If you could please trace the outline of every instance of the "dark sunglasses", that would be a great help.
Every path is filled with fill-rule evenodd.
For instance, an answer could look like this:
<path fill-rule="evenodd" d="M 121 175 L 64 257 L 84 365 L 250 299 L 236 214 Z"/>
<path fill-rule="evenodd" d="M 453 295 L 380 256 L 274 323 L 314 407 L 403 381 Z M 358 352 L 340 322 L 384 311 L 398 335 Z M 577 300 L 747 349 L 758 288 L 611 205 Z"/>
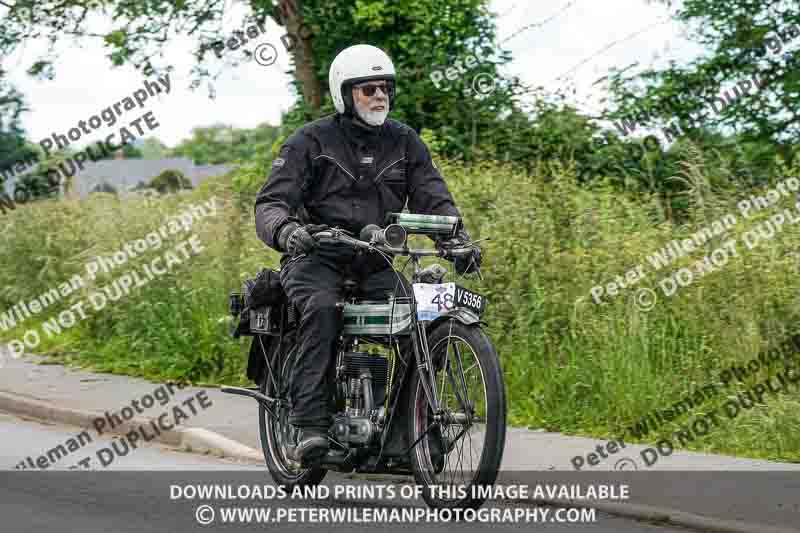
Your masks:
<path fill-rule="evenodd" d="M 384 95 L 389 96 L 394 90 L 394 85 L 390 83 L 381 83 L 383 84 L 371 85 L 358 85 L 354 87 L 359 90 L 360 90 L 362 94 L 368 97 L 372 97 L 376 92 L 377 89 L 381 89 Z"/>

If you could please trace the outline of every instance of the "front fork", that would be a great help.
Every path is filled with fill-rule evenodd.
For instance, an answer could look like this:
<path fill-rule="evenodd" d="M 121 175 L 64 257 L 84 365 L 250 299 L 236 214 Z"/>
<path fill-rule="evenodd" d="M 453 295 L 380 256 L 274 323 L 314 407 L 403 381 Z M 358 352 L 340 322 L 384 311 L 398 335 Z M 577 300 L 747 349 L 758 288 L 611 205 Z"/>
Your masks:
<path fill-rule="evenodd" d="M 416 297 L 412 291 L 411 304 L 411 313 L 412 323 L 411 340 L 418 371 L 428 404 L 434 414 L 434 423 L 442 419 L 442 414 L 439 400 L 436 389 L 434 370 L 427 339 L 427 333 L 424 324 L 418 321 Z M 419 267 L 418 260 L 415 263 L 415 267 Z M 430 430 L 430 426 L 426 431 Z"/>
<path fill-rule="evenodd" d="M 412 343 L 418 371 L 420 375 L 420 379 L 427 398 L 428 404 L 435 415 L 440 415 L 440 406 L 435 385 L 434 371 L 427 340 L 427 335 L 424 325 L 416 320 L 416 304 L 412 310 L 413 322 Z"/>

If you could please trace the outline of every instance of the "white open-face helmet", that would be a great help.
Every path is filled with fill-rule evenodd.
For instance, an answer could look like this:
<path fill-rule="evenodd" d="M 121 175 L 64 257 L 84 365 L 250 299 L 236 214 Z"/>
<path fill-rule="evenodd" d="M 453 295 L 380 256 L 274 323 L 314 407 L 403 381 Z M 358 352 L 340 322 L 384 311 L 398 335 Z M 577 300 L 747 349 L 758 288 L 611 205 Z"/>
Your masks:
<path fill-rule="evenodd" d="M 388 55 L 379 48 L 369 45 L 359 44 L 344 49 L 334 58 L 329 71 L 329 88 L 335 107 L 339 113 L 352 112 L 353 108 L 352 93 L 351 89 L 354 84 L 374 80 L 387 80 L 390 86 L 389 103 L 389 110 L 393 109 L 394 95 L 395 70 L 392 62 Z"/>

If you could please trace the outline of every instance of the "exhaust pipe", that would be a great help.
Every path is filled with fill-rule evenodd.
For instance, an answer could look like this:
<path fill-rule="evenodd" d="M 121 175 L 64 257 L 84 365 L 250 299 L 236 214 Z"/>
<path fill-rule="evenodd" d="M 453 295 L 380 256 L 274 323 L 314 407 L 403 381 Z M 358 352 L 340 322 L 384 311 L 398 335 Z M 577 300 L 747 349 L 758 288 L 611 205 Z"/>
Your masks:
<path fill-rule="evenodd" d="M 366 370 L 361 373 L 360 378 L 362 382 L 362 388 L 364 403 L 364 413 L 369 414 L 374 407 L 374 401 L 372 385 L 372 378 L 370 370 Z"/>

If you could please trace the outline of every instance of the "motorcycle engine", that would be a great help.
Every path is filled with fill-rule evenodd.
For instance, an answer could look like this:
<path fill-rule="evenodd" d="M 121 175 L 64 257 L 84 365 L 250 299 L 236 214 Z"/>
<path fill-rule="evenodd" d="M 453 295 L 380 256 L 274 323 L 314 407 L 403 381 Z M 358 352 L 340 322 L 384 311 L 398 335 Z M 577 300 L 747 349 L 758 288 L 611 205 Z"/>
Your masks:
<path fill-rule="evenodd" d="M 336 439 L 343 443 L 358 446 L 367 446 L 379 434 L 385 417 L 385 409 L 383 405 L 385 399 L 388 374 L 388 360 L 383 356 L 362 352 L 345 352 L 338 374 L 343 383 L 348 405 L 344 415 L 338 415 L 334 422 L 334 434 Z"/>

